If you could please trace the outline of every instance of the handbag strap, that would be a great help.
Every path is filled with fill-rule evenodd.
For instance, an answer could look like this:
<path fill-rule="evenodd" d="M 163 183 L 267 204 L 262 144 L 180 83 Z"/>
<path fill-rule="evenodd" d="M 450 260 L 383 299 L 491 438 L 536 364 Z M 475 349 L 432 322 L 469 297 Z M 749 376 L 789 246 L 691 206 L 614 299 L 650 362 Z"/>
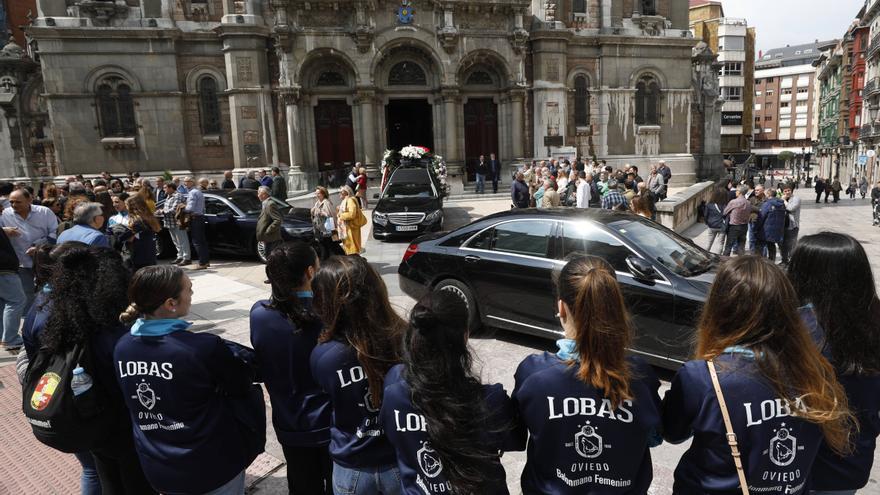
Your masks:
<path fill-rule="evenodd" d="M 728 410 L 719 381 L 713 360 L 708 360 L 707 364 L 715 393 L 718 401 L 725 427 L 727 440 L 730 447 L 743 495 L 749 495 L 748 485 L 742 464 L 741 455 L 739 451 L 736 435 L 733 429 Z"/>

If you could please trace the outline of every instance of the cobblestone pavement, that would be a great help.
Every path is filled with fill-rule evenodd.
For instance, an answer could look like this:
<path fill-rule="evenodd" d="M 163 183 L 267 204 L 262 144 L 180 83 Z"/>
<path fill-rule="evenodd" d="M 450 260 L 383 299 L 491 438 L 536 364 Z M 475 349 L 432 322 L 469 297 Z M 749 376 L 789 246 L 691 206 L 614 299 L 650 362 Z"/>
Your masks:
<path fill-rule="evenodd" d="M 20 412 L 20 392 L 12 377 L 12 358 L 3 355 L 0 359 L 0 429 L 3 441 L 0 445 L 0 493 L 54 494 L 77 493 L 78 469 L 74 458 L 44 448 L 34 440 Z M 207 331 L 244 344 L 249 344 L 248 313 L 252 303 L 268 295 L 263 266 L 251 260 L 212 260 L 213 269 L 206 272 L 189 272 L 193 279 L 194 293 L 191 315 L 195 331 Z M 842 199 L 839 204 L 816 205 L 806 190 L 798 192 L 803 201 L 801 236 L 825 230 L 846 232 L 860 240 L 868 252 L 876 276 L 880 274 L 880 229 L 872 227 L 869 201 Z M 483 380 L 489 382 L 502 382 L 509 393 L 513 386 L 513 374 L 518 363 L 529 354 L 554 348 L 553 342 L 531 337 L 490 330 L 472 338 L 471 342 L 477 356 Z M 396 271 L 407 242 L 378 242 L 366 236 L 366 256 L 380 273 L 388 286 L 391 301 L 403 314 L 414 302 L 399 290 Z M 270 427 L 266 455 L 249 472 L 250 492 L 262 495 L 286 493 L 286 469 L 280 462 L 284 457 Z M 664 444 L 653 450 L 654 479 L 650 494 L 671 494 L 673 470 L 687 444 L 675 445 Z M 446 228 L 454 228 L 482 216 L 509 208 L 509 200 L 493 199 L 467 202 L 451 202 L 446 205 Z M 525 461 L 525 453 L 507 453 L 503 459 L 512 493 L 520 493 L 518 479 Z M 863 493 L 880 493 L 880 463 L 875 462 L 871 480 Z M 684 233 L 704 247 L 707 240 L 705 227 L 698 225 Z M 672 373 L 660 371 L 664 392 Z"/>

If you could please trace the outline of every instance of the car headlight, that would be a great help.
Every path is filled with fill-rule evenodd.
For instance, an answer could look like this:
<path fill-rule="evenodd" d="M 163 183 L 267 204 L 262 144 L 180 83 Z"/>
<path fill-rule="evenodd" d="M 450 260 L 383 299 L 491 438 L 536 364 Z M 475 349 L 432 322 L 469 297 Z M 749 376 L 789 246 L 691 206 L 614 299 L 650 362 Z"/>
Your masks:
<path fill-rule="evenodd" d="M 385 226 L 388 224 L 387 214 L 374 212 L 373 215 L 373 223 L 378 225 Z"/>
<path fill-rule="evenodd" d="M 437 222 L 441 219 L 443 214 L 442 210 L 436 210 L 425 216 L 423 223 L 429 224 Z"/>

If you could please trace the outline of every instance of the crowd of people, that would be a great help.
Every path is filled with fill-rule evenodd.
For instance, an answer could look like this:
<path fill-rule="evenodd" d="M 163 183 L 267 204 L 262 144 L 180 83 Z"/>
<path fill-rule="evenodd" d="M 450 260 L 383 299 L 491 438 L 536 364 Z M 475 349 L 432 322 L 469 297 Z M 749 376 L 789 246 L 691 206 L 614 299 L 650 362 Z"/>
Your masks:
<path fill-rule="evenodd" d="M 386 286 L 376 269 L 360 256 L 335 256 L 322 261 L 306 242 L 281 242 L 270 252 L 265 270 L 272 293 L 250 308 L 250 348 L 204 332 L 192 332 L 185 318 L 192 304 L 193 286 L 185 271 L 175 264 L 131 268 L 114 248 L 73 240 L 56 245 L 40 244 L 33 254 L 37 296 L 22 329 L 25 347 L 18 366 L 23 384 L 24 411 L 40 441 L 77 457 L 83 465 L 83 493 L 120 493 L 243 494 L 246 468 L 265 447 L 266 422 L 261 383 L 271 402 L 271 421 L 286 460 L 290 494 L 508 493 L 503 452 L 525 450 L 527 459 L 519 480 L 524 493 L 647 493 L 653 477 L 651 448 L 693 439 L 675 471 L 673 493 L 854 493 L 869 481 L 880 420 L 880 306 L 867 254 L 858 242 L 845 234 L 822 233 L 801 238 L 785 269 L 759 256 L 732 257 L 721 265 L 696 326 L 694 358 L 683 365 L 663 398 L 655 371 L 639 357 L 626 353 L 635 337 L 615 271 L 605 260 L 580 253 L 570 257 L 555 279 L 556 309 L 563 334 L 556 351 L 530 355 L 516 367 L 513 390 L 481 381 L 469 343 L 468 309 L 462 300 L 447 291 L 425 295 L 403 319 L 391 306 Z M 316 206 L 330 219 L 327 193 Z M 15 251 L 9 244 L 3 251 L 11 268 Z"/>
<path fill-rule="evenodd" d="M 119 252 L 127 266 L 136 270 L 157 263 L 156 236 L 164 225 L 177 249 L 177 256 L 173 263 L 182 266 L 191 265 L 190 237 L 198 255 L 197 271 L 210 268 L 210 252 L 206 237 L 205 204 L 203 192 L 211 189 L 208 178 L 179 177 L 170 180 L 160 177 L 153 182 L 135 174 L 123 180 L 104 172 L 99 179 L 86 180 L 81 176 L 71 176 L 60 186 L 50 183 L 42 184 L 38 192 L 25 183 L 0 182 L 0 222 L 2 241 L 11 243 L 18 261 L 14 271 L 20 282 L 4 284 L 2 297 L 4 321 L 1 343 L 9 351 L 16 352 L 21 346 L 16 323 L 30 308 L 34 292 L 34 254 L 41 246 L 76 241 L 90 246 L 109 247 Z"/>
<path fill-rule="evenodd" d="M 663 159 L 652 166 L 647 179 L 641 177 L 637 166 L 627 164 L 621 169 L 615 170 L 604 161 L 586 163 L 578 159 L 572 165 L 568 160 L 560 158 L 546 161 L 526 163 L 521 169 L 515 172 L 511 190 L 512 208 L 526 208 L 530 207 L 545 208 L 564 206 L 580 208 L 599 208 L 611 210 L 630 211 L 647 218 L 656 219 L 656 203 L 666 198 L 669 184 L 673 174 Z"/>

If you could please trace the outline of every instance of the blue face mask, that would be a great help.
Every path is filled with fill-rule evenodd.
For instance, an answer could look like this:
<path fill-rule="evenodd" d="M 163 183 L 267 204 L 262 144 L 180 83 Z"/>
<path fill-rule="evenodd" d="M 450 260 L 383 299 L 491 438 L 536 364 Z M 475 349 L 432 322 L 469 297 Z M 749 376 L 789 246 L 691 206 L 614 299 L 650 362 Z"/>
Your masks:
<path fill-rule="evenodd" d="M 561 359 L 566 361 L 570 360 L 579 361 L 580 357 L 577 348 L 576 342 L 571 339 L 560 339 L 556 341 L 559 350 L 556 355 Z"/>

